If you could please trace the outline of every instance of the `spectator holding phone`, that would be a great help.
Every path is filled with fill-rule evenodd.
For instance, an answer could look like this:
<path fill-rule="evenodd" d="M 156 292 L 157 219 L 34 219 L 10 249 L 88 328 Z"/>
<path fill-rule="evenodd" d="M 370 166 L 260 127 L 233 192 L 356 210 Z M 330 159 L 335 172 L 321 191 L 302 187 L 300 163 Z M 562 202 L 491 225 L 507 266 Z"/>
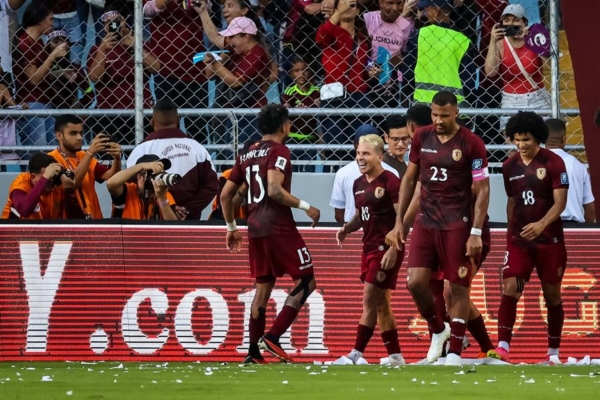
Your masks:
<path fill-rule="evenodd" d="M 550 95 L 544 87 L 543 74 L 544 58 L 528 47 L 526 43 L 528 21 L 526 17 L 526 11 L 524 7 L 518 4 L 509 4 L 502 13 L 502 23 L 495 26 L 491 33 L 491 39 L 485 62 L 485 72 L 488 77 L 493 77 L 500 75 L 503 81 L 502 98 L 501 108 L 532 109 L 545 109 L 550 108 Z M 504 128 L 509 118 L 502 116 L 500 129 Z"/>
<path fill-rule="evenodd" d="M 108 11 L 101 16 L 106 34 L 99 46 L 95 46 L 91 49 L 87 64 L 90 79 L 95 84 L 97 92 L 97 109 L 128 109 L 133 110 L 135 106 L 135 69 L 133 48 L 134 44 L 134 37 L 121 14 L 116 11 Z M 114 142 L 121 143 L 124 138 L 126 143 L 134 143 L 135 122 L 133 117 L 101 117 L 91 129 L 95 133 L 104 132 L 113 138 Z M 159 73 L 161 66 L 160 62 L 149 50 L 143 49 L 143 65 L 145 74 L 144 85 L 144 108 L 152 108 L 152 98 L 148 82 L 149 74 Z"/>
<path fill-rule="evenodd" d="M 54 108 L 77 109 L 90 107 L 94 100 L 93 88 L 84 70 L 77 64 L 70 61 L 68 52 L 66 55 L 56 60 L 52 68 L 52 73 L 56 77 L 51 86 L 49 97 Z M 51 32 L 47 36 L 46 50 L 49 54 L 55 49 L 64 44 L 70 49 L 69 38 L 69 34 L 65 31 L 60 30 Z M 78 91 L 81 91 L 82 95 L 79 99 Z"/>
<path fill-rule="evenodd" d="M 54 77 L 51 71 L 56 61 L 67 55 L 68 51 L 68 44 L 63 44 L 57 47 L 49 54 L 45 50 L 42 37 L 51 32 L 53 23 L 53 11 L 41 2 L 32 2 L 25 8 L 22 25 L 15 35 L 15 46 L 13 50 L 13 71 L 17 84 L 17 101 L 27 103 L 31 110 L 49 109 L 53 108 L 50 97 L 50 88 Z M 54 122 L 53 117 L 27 117 L 18 120 L 17 125 L 22 145 L 32 145 L 43 146 L 54 140 L 53 134 Z"/>

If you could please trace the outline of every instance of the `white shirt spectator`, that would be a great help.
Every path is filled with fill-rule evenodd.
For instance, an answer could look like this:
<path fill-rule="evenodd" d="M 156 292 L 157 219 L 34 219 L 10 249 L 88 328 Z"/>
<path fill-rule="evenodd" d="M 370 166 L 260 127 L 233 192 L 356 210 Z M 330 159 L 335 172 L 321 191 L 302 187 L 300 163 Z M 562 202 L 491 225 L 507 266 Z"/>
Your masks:
<path fill-rule="evenodd" d="M 354 181 L 361 176 L 357 161 L 354 161 L 341 168 L 336 173 L 330 202 L 330 206 L 337 209 L 344 209 L 344 222 L 348 222 L 355 214 L 355 206 L 353 188 Z M 398 177 L 398 172 L 392 167 L 387 164 L 382 162 L 383 168 L 393 173 Z"/>
<path fill-rule="evenodd" d="M 594 197 L 592 193 L 590 178 L 589 174 L 585 165 L 580 162 L 573 156 L 561 149 L 549 149 L 553 152 L 561 157 L 564 161 L 569 180 L 569 185 L 566 208 L 561 215 L 561 219 L 565 221 L 574 221 L 580 223 L 585 223 L 583 206 L 595 201 Z"/>
<path fill-rule="evenodd" d="M 11 43 L 10 31 L 9 29 L 11 16 L 16 15 L 16 10 L 13 10 L 10 6 L 8 0 L 0 0 L 0 66 L 5 73 L 12 71 Z"/>

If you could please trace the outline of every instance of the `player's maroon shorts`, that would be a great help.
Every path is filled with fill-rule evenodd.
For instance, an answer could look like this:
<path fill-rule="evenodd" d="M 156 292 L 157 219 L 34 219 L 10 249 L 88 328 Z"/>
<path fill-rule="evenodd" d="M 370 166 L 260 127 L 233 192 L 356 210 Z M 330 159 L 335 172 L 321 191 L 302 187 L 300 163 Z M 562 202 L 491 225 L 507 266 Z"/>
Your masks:
<path fill-rule="evenodd" d="M 475 273 L 477 273 L 486 259 L 491 249 L 491 232 L 488 227 L 488 229 L 482 229 L 482 252 L 479 258 L 476 263 L 476 269 L 477 269 Z M 432 271 L 430 280 L 444 280 L 444 273 L 439 264 L 437 269 Z"/>
<path fill-rule="evenodd" d="M 567 261 L 567 253 L 564 243 L 537 244 L 520 244 L 509 241 L 507 245 L 503 270 L 503 278 L 517 277 L 529 281 L 534 267 L 541 282 L 551 284 L 556 284 L 562 282 Z"/>
<path fill-rule="evenodd" d="M 470 235 L 470 227 L 446 231 L 431 228 L 425 225 L 420 221 L 416 221 L 412 230 L 410 244 L 408 260 L 408 268 L 428 268 L 434 271 L 438 269 L 438 265 L 443 270 L 445 279 L 452 283 L 466 287 L 470 286 L 471 278 L 474 266 L 466 255 L 466 243 Z"/>
<path fill-rule="evenodd" d="M 251 275 L 258 283 L 267 282 L 286 274 L 291 276 L 293 280 L 299 279 L 304 276 L 313 274 L 313 265 L 312 258 L 304 241 L 300 234 L 297 232 L 294 234 L 279 236 L 273 236 L 249 239 L 249 260 Z"/>
<path fill-rule="evenodd" d="M 395 289 L 398 275 L 404 256 L 404 251 L 398 251 L 396 264 L 393 268 L 384 271 L 381 267 L 381 262 L 388 249 L 388 246 L 364 246 L 361 258 L 361 272 L 360 279 L 364 282 L 370 283 L 382 289 Z"/>

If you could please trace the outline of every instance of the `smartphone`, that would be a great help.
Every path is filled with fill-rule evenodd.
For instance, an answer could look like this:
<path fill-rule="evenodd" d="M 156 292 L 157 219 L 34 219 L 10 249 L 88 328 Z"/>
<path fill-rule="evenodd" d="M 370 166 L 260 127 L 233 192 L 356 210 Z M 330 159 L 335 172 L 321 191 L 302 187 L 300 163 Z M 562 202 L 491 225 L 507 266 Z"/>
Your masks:
<path fill-rule="evenodd" d="M 521 27 L 514 25 L 501 25 L 498 27 L 505 30 L 505 36 L 508 37 L 513 37 L 518 35 L 522 32 Z"/>
<path fill-rule="evenodd" d="M 55 69 L 69 69 L 73 68 L 73 67 L 70 60 L 70 50 L 69 50 L 66 55 L 62 57 L 55 62 Z"/>
<path fill-rule="evenodd" d="M 116 19 L 110 22 L 108 28 L 109 33 L 113 33 L 117 39 L 120 39 L 121 38 L 120 33 L 120 20 Z"/>

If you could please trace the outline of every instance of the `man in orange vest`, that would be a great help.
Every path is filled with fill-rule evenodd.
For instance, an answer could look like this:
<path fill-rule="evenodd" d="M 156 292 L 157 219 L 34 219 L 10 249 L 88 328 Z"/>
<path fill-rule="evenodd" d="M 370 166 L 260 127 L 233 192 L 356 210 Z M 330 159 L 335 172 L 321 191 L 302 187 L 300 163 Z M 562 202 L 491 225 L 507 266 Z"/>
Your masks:
<path fill-rule="evenodd" d="M 75 173 L 75 187 L 73 191 L 68 191 L 67 201 L 69 206 L 67 212 L 69 218 L 103 219 L 103 217 L 95 187 L 95 182 L 103 183 L 121 169 L 121 148 L 119 144 L 111 142 L 109 137 L 102 133 L 98 134 L 91 143 L 87 151 L 82 151 L 83 137 L 83 121 L 76 116 L 67 114 L 58 116 L 55 123 L 55 135 L 59 144 L 57 148 L 49 153 L 62 167 Z M 114 158 L 110 169 L 96 160 L 94 156 L 103 151 Z"/>
<path fill-rule="evenodd" d="M 172 166 L 168 159 L 160 159 L 157 155 L 147 154 L 138 159 L 136 165 L 121 171 L 112 176 L 106 183 L 113 202 L 113 218 L 119 218 L 141 220 L 161 219 L 166 220 L 179 220 L 174 210 L 176 204 L 163 179 L 151 177 L 168 169 Z"/>
<path fill-rule="evenodd" d="M 74 187 L 74 181 L 67 177 L 63 168 L 54 158 L 44 153 L 38 153 L 33 155 L 29 162 L 29 172 L 19 174 L 10 186 L 8 198 L 2 214 L 2 219 L 32 219 L 36 220 L 63 219 L 65 214 L 65 188 Z"/>

